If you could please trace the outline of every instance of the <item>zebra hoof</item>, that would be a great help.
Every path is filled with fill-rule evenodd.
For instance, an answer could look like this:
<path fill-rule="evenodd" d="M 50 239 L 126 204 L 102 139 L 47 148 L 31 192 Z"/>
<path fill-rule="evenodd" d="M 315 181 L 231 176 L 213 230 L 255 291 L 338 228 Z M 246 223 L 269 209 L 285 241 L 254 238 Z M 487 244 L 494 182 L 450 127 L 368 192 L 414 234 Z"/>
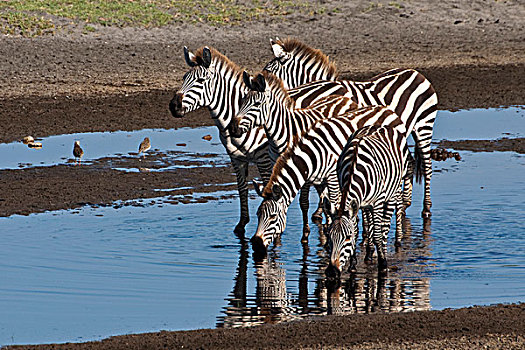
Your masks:
<path fill-rule="evenodd" d="M 245 224 L 240 224 L 240 223 L 236 225 L 233 232 L 238 236 L 242 238 L 245 234 Z"/>
<path fill-rule="evenodd" d="M 322 222 L 322 215 L 318 214 L 316 214 L 314 213 L 311 218 L 312 222 L 316 224 L 321 224 Z"/>
<path fill-rule="evenodd" d="M 378 259 L 378 272 L 381 274 L 386 274 L 388 270 L 387 260 L 385 259 Z"/>
<path fill-rule="evenodd" d="M 432 215 L 432 214 L 429 209 L 425 209 L 423 210 L 421 215 L 423 219 L 430 219 Z"/>
<path fill-rule="evenodd" d="M 394 246 L 398 248 L 401 247 L 401 241 L 397 240 L 396 240 L 394 244 Z"/>

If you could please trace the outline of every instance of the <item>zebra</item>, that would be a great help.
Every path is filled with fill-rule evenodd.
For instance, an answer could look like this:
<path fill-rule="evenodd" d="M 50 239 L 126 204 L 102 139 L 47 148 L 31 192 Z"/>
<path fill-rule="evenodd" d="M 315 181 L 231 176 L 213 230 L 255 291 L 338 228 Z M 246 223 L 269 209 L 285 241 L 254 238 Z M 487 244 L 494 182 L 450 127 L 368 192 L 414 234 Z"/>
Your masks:
<path fill-rule="evenodd" d="M 391 217 L 395 208 L 399 214 L 403 210 L 401 192 L 403 177 L 412 176 L 409 164 L 409 152 L 406 140 L 406 134 L 388 126 L 381 126 L 373 125 L 364 127 L 353 134 L 344 148 L 337 162 L 337 176 L 342 196 L 337 216 L 328 230 L 328 250 L 330 257 L 330 262 L 325 274 L 331 277 L 340 277 L 342 267 L 351 260 L 350 267 L 355 266 L 355 248 L 357 233 L 357 214 L 359 209 L 364 209 L 372 216 L 372 224 L 369 233 L 368 241 L 373 242 L 377 249 L 378 261 L 378 271 L 383 272 L 387 271 L 386 247 Z M 402 234 L 402 215 L 396 215 L 396 244 L 399 245 Z M 373 246 L 369 244 L 366 251 L 365 261 L 370 261 L 373 254 Z"/>
<path fill-rule="evenodd" d="M 419 183 L 424 177 L 424 194 L 422 218 L 430 218 L 432 205 L 430 193 L 430 183 L 432 175 L 432 167 L 430 155 L 430 147 L 434 122 L 436 117 L 438 100 L 436 92 L 429 81 L 420 73 L 412 69 L 393 69 L 378 75 L 367 81 L 359 82 L 347 80 L 339 80 L 335 66 L 321 51 L 314 49 L 295 39 L 278 40 L 271 40 L 272 49 L 275 57 L 263 69 L 275 74 L 284 81 L 285 88 L 292 89 L 289 94 L 296 102 L 296 108 L 302 108 L 330 95 L 342 95 L 353 99 L 360 107 L 372 105 L 382 105 L 390 107 L 404 122 L 408 131 L 412 133 L 416 145 L 415 155 L 416 161 L 422 165 L 416 167 L 416 179 Z M 405 206 L 409 206 L 411 202 L 411 195 L 407 196 L 407 192 L 411 194 L 411 183 L 406 183 L 407 191 L 404 195 Z"/>
<path fill-rule="evenodd" d="M 173 116 L 179 118 L 201 107 L 208 107 L 211 116 L 219 130 L 220 139 L 228 154 L 236 174 L 240 203 L 240 219 L 234 230 L 236 234 L 241 235 L 245 234 L 245 226 L 249 221 L 247 176 L 249 162 L 255 163 L 264 182 L 268 180 L 272 170 L 273 164 L 268 154 L 268 142 L 264 131 L 261 127 L 253 129 L 239 137 L 233 137 L 230 132 L 230 124 L 238 109 L 240 98 L 248 91 L 242 81 L 242 70 L 225 56 L 213 48 L 203 47 L 197 50 L 194 54 L 184 47 L 184 54 L 185 60 L 190 70 L 184 74 L 182 86 L 169 103 L 169 108 Z"/>
<path fill-rule="evenodd" d="M 404 124 L 393 111 L 383 106 L 371 106 L 352 111 L 345 115 L 319 120 L 307 131 L 295 136 L 292 145 L 278 158 L 269 181 L 262 190 L 256 183 L 256 191 L 264 199 L 257 210 L 258 224 L 256 232 L 251 240 L 253 248 L 256 252 L 265 252 L 270 243 L 280 234 L 284 231 L 286 224 L 286 213 L 291 202 L 305 183 L 324 184 L 328 187 L 328 210 L 332 214 L 340 195 L 336 169 L 337 160 L 344 146 L 355 131 L 367 125 L 388 125 L 402 133 L 406 132 Z"/>
<path fill-rule="evenodd" d="M 169 109 L 174 117 L 179 118 L 201 107 L 208 107 L 212 118 L 219 130 L 220 138 L 230 158 L 236 174 L 240 201 L 240 219 L 234 230 L 236 234 L 241 235 L 245 233 L 245 225 L 249 222 L 248 199 L 248 188 L 246 184 L 246 179 L 248 175 L 248 165 L 251 161 L 256 164 L 263 181 L 267 181 L 272 171 L 273 163 L 268 153 L 268 141 L 263 128 L 257 128 L 237 137 L 232 135 L 230 126 L 232 119 L 238 111 L 241 97 L 247 93 L 247 88 L 242 80 L 243 71 L 233 62 L 213 48 L 203 47 L 197 50 L 195 54 L 184 47 L 184 58 L 190 69 L 184 76 L 182 86 L 169 103 Z M 320 212 L 319 208 L 316 212 Z"/>

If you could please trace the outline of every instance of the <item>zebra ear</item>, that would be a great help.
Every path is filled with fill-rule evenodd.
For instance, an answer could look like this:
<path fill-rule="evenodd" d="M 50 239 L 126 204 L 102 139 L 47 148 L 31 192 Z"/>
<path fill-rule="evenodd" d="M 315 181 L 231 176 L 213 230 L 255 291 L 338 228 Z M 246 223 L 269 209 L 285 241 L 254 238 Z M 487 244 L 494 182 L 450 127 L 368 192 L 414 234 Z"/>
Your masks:
<path fill-rule="evenodd" d="M 247 87 L 251 90 L 254 90 L 254 88 L 253 88 L 250 75 L 245 71 L 243 73 L 243 81 Z"/>
<path fill-rule="evenodd" d="M 282 197 L 282 189 L 278 184 L 274 184 L 272 188 L 272 192 L 273 198 L 276 202 L 277 201 Z"/>
<path fill-rule="evenodd" d="M 195 55 L 189 51 L 187 47 L 185 45 L 184 48 L 184 54 L 185 60 L 188 66 L 193 67 L 197 65 L 195 61 Z"/>
<path fill-rule="evenodd" d="M 203 52 L 202 58 L 203 60 L 203 65 L 205 68 L 209 68 L 210 66 L 212 57 L 210 49 L 208 47 L 204 47 Z"/>
<path fill-rule="evenodd" d="M 276 58 L 282 58 L 286 56 L 286 52 L 285 52 L 281 42 L 277 37 L 276 41 L 271 40 L 271 44 L 273 53 Z"/>
<path fill-rule="evenodd" d="M 266 84 L 264 76 L 262 74 L 258 74 L 258 76 L 256 77 L 254 86 L 256 91 L 261 92 L 265 92 L 266 86 Z"/>
<path fill-rule="evenodd" d="M 264 188 L 262 184 L 257 182 L 254 178 L 252 181 L 252 182 L 256 192 L 260 197 L 263 197 L 263 192 Z"/>

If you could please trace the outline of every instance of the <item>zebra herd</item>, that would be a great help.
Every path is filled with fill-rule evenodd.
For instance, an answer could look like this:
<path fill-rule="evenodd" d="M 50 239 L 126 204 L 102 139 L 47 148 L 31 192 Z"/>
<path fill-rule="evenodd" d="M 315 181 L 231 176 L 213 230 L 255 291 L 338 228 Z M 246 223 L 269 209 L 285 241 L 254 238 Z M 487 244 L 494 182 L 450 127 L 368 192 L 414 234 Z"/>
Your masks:
<path fill-rule="evenodd" d="M 418 181 L 424 180 L 423 218 L 431 216 L 430 181 L 432 173 L 430 147 L 438 97 L 429 81 L 417 71 L 410 69 L 393 69 L 363 82 L 338 80 L 336 67 L 322 52 L 294 39 L 270 40 L 275 58 L 265 66 L 262 72 L 252 77 L 215 49 L 206 46 L 193 53 L 184 47 L 185 60 L 190 69 L 184 76 L 182 86 L 170 102 L 169 108 L 174 117 L 180 117 L 201 107 L 207 107 L 219 131 L 221 141 L 229 155 L 236 174 L 240 200 L 240 219 L 233 232 L 243 236 L 249 219 L 247 177 L 249 163 L 256 163 L 263 185 L 254 182 L 257 193 L 264 199 L 257 210 L 258 222 L 257 230 L 251 241 L 255 251 L 264 252 L 274 239 L 285 230 L 287 209 L 298 193 L 303 219 L 303 242 L 307 242 L 309 233 L 308 198 L 310 187 L 315 186 L 320 199 L 312 220 L 319 221 L 324 211 L 328 228 L 328 249 L 331 259 L 326 275 L 338 277 L 345 266 L 350 269 L 355 266 L 355 246 L 358 233 L 357 213 L 362 210 L 364 239 L 367 243 L 365 260 L 369 261 L 377 249 L 379 272 L 387 271 L 386 242 L 392 214 L 396 212 L 396 244 L 400 243 L 402 232 L 400 221 L 411 201 L 413 174 Z M 415 142 L 414 159 L 408 150 L 407 138 L 411 133 Z"/>

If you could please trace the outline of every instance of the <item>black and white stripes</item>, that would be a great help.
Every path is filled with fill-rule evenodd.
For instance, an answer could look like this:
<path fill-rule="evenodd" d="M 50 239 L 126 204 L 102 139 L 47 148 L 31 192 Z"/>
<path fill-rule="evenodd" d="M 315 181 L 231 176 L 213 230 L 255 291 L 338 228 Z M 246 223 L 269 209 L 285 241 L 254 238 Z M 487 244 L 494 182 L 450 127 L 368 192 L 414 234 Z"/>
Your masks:
<path fill-rule="evenodd" d="M 251 161 L 256 164 L 263 180 L 268 180 L 273 164 L 268 154 L 268 143 L 264 130 L 257 128 L 253 129 L 239 137 L 232 137 L 229 126 L 238 109 L 241 97 L 245 94 L 247 89 L 242 81 L 242 70 L 216 50 L 205 47 L 200 49 L 194 54 L 184 48 L 185 58 L 190 70 L 185 74 L 182 86 L 170 103 L 170 110 L 175 117 L 182 117 L 186 114 L 201 107 L 207 107 L 220 132 L 220 139 L 231 159 L 236 174 L 239 194 L 241 203 L 240 212 L 240 219 L 234 231 L 239 234 L 245 234 L 244 226 L 249 222 L 247 177 L 248 173 L 248 165 Z"/>
<path fill-rule="evenodd" d="M 428 80 L 420 73 L 411 69 L 397 69 L 391 70 L 374 77 L 368 81 L 358 82 L 346 80 L 335 80 L 337 75 L 327 57 L 317 50 L 312 49 L 296 40 L 289 39 L 283 41 L 277 40 L 271 44 L 276 57 L 264 68 L 276 75 L 288 84 L 288 88 L 296 88 L 290 91 L 290 96 L 296 100 L 296 108 L 303 108 L 329 95 L 341 95 L 353 99 L 360 107 L 374 105 L 386 105 L 398 114 L 413 137 L 416 144 L 416 160 L 423 163 L 421 167 L 416 167 L 416 176 L 418 180 L 424 176 L 425 193 L 424 198 L 423 217 L 430 217 L 431 200 L 430 195 L 430 183 L 432 172 L 430 153 L 430 145 L 432 137 L 433 127 L 437 111 L 437 94 Z M 332 73 L 328 79 L 320 80 L 316 72 L 325 66 L 324 70 Z M 293 84 L 310 82 L 299 87 Z M 424 169 L 422 174 L 418 169 Z"/>
<path fill-rule="evenodd" d="M 372 241 L 377 249 L 379 270 L 384 272 L 387 266 L 386 257 L 386 241 L 390 226 L 390 222 L 393 211 L 397 209 L 396 222 L 396 244 L 400 241 L 402 233 L 401 228 L 401 223 L 403 211 L 401 193 L 402 179 L 407 176 L 412 176 L 411 171 L 409 152 L 406 142 L 406 134 L 387 126 L 369 126 L 359 130 L 352 136 L 343 150 L 337 163 L 337 174 L 342 196 L 337 216 L 328 232 L 330 263 L 327 274 L 339 274 L 350 258 L 355 261 L 355 246 L 357 234 L 357 214 L 359 209 L 363 209 L 372 219 L 365 260 L 370 261 L 373 254 Z"/>
<path fill-rule="evenodd" d="M 297 137 L 293 143 L 278 160 L 273 170 L 271 178 L 261 194 L 264 199 L 258 211 L 258 228 L 252 239 L 255 249 L 266 249 L 273 239 L 284 230 L 286 223 L 286 215 L 288 207 L 303 185 L 308 182 L 315 184 L 326 184 L 328 191 L 328 201 L 331 206 L 330 210 L 335 213 L 335 208 L 340 198 L 340 193 L 336 170 L 337 161 L 342 150 L 353 133 L 365 126 L 372 125 L 388 125 L 402 133 L 406 133 L 404 125 L 397 115 L 387 108 L 378 106 L 364 108 L 348 113 L 348 115 L 319 120 L 306 132 L 301 137 Z"/>

